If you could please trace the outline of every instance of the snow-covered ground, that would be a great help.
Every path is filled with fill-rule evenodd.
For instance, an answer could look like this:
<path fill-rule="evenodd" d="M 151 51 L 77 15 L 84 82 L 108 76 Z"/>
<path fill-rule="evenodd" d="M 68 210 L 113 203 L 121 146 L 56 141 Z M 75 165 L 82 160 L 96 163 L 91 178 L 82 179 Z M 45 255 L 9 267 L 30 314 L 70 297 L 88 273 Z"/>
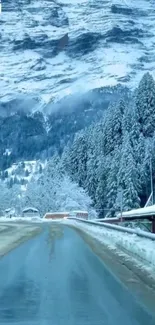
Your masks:
<path fill-rule="evenodd" d="M 43 162 L 39 160 L 35 161 L 37 160 L 31 160 L 27 161 L 23 161 L 18 163 L 14 163 L 12 166 L 5 170 L 7 171 L 9 176 L 13 175 L 11 174 L 15 174 L 18 175 L 19 173 L 19 169 L 21 172 L 21 167 L 23 163 L 24 165 L 22 172 L 24 172 L 22 173 L 26 172 L 26 170 L 30 173 L 35 174 L 33 173 L 38 173 L 39 171 L 39 169 L 40 165 L 42 169 L 44 169 L 47 162 L 43 163 Z"/>
<path fill-rule="evenodd" d="M 129 259 L 132 259 L 141 266 L 141 268 L 147 269 L 150 273 L 155 271 L 155 241 L 137 236 L 136 234 L 131 234 L 103 227 L 91 225 L 72 220 L 64 220 L 63 223 L 67 225 L 73 226 L 83 231 L 90 236 L 94 238 L 116 252 L 117 254 L 122 255 Z"/>
<path fill-rule="evenodd" d="M 8 219 L 9 222 L 6 222 L 6 218 L 0 218 L 0 220 L 3 222 L 0 222 L 0 257 L 7 253 L 11 250 L 18 246 L 19 244 L 28 239 L 36 234 L 40 231 L 39 227 L 36 226 L 31 224 L 13 223 Z"/>
<path fill-rule="evenodd" d="M 16 0 L 6 0 L 2 2 L 2 12 L 0 16 L 1 32 L 0 36 L 1 40 L 0 60 L 1 64 L 0 77 L 1 84 L 0 91 L 0 98 L 4 101 L 13 98 L 17 98 L 18 95 L 27 94 L 38 97 L 38 93 L 42 102 L 47 103 L 52 100 L 50 99 L 63 97 L 68 94 L 84 92 L 90 89 L 97 88 L 106 85 L 114 85 L 120 82 L 132 87 L 136 85 L 142 75 L 146 71 L 150 71 L 155 75 L 155 67 L 154 63 L 155 57 L 155 13 L 153 0 L 109 0 L 105 1 L 97 0 L 76 0 L 72 1 L 66 0 L 55 1 L 43 0 L 21 0 L 20 2 Z M 62 45 L 58 40 L 68 33 L 67 47 Z"/>
<path fill-rule="evenodd" d="M 0 216 L 0 226 L 1 228 L 1 223 L 7 223 L 5 224 L 9 223 L 8 224 L 23 222 L 28 222 L 32 223 L 34 221 L 39 222 L 43 222 L 43 220 L 41 218 L 37 217 L 23 217 L 17 216 L 19 217 L 13 217 L 9 218 L 9 217 L 2 216 L 1 218 Z"/>
<path fill-rule="evenodd" d="M 40 173 L 40 169 L 43 171 L 47 163 L 47 161 L 35 160 L 30 160 L 28 161 L 24 161 L 12 164 L 13 165 L 4 171 L 8 173 L 8 176 L 5 181 L 8 181 L 11 177 L 14 181 L 15 177 L 18 181 L 24 180 L 27 182 L 31 181 L 32 177 L 33 177 L 37 178 Z M 25 186 L 23 186 L 22 187 L 25 191 Z"/>
<path fill-rule="evenodd" d="M 39 217 L 23 217 L 19 216 L 15 217 L 8 218 L 10 217 L 1 216 L 0 219 L 0 230 L 2 226 L 5 222 L 6 226 L 8 224 L 21 223 L 19 224 L 24 223 L 22 224 L 26 223 L 30 224 L 34 223 L 38 224 L 39 223 L 50 223 L 54 222 L 53 223 L 57 222 L 59 223 L 64 221 L 61 219 L 51 220 L 53 219 L 47 219 Z"/>

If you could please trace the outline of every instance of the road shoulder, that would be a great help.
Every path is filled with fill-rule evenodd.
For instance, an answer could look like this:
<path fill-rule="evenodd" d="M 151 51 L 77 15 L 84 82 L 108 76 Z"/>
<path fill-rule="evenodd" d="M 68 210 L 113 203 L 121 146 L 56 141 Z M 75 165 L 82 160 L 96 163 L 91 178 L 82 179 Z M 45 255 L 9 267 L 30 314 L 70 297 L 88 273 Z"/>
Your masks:
<path fill-rule="evenodd" d="M 145 268 L 141 268 L 140 264 L 136 260 L 132 258 L 127 253 L 120 250 L 112 250 L 106 245 L 102 242 L 90 235 L 80 228 L 74 225 L 68 226 L 74 228 L 83 239 L 89 246 L 98 257 L 102 260 L 104 264 L 113 275 L 133 294 L 142 305 L 148 309 L 151 313 L 155 315 L 154 303 L 155 299 L 155 279 Z"/>
<path fill-rule="evenodd" d="M 41 227 L 31 224 L 33 225 L 31 225 L 19 223 L 13 223 L 9 222 L 11 223 L 0 223 L 0 258 L 11 251 L 24 242 L 40 233 L 41 231 Z"/>

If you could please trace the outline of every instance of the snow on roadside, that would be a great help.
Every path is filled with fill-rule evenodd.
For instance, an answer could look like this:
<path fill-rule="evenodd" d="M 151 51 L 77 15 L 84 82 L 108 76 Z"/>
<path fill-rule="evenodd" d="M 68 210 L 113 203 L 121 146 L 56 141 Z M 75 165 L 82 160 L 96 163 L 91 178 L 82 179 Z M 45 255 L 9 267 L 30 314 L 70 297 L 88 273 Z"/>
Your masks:
<path fill-rule="evenodd" d="M 18 246 L 18 245 L 39 233 L 40 233 L 40 227 L 37 225 L 23 224 L 19 224 L 7 223 L 7 225 L 5 229 L 3 224 L 0 224 L 1 235 L 0 238 L 0 258 L 6 254 L 10 251 Z"/>
<path fill-rule="evenodd" d="M 20 216 L 14 217 L 9 218 L 9 217 L 2 216 L 1 218 L 0 216 L 0 226 L 1 228 L 1 223 L 11 223 L 15 222 L 16 223 L 21 222 L 19 223 L 23 222 L 24 224 L 24 222 L 35 223 L 33 222 L 40 223 L 46 223 L 59 222 L 63 220 L 59 219 L 55 220 L 49 219 L 47 219 L 39 217 L 24 217 Z"/>
<path fill-rule="evenodd" d="M 43 219 L 38 217 L 10 217 L 12 218 L 4 217 L 0 217 L 0 226 L 1 228 L 1 223 L 13 223 L 11 224 L 16 223 L 22 222 L 25 223 L 23 222 L 35 223 L 33 222 L 39 223 L 37 222 L 42 223 L 43 221 Z"/>
<path fill-rule="evenodd" d="M 106 227 L 97 226 L 91 225 L 73 220 L 67 220 L 67 219 L 63 221 L 64 224 L 73 226 L 83 231 L 87 234 L 96 239 L 111 249 L 116 251 L 120 255 L 124 256 L 131 260 L 133 258 L 136 263 L 140 264 L 141 268 L 147 269 L 149 272 L 155 269 L 155 241 L 145 238 L 140 237 L 135 234 L 124 233 L 120 231 L 106 228 Z"/>

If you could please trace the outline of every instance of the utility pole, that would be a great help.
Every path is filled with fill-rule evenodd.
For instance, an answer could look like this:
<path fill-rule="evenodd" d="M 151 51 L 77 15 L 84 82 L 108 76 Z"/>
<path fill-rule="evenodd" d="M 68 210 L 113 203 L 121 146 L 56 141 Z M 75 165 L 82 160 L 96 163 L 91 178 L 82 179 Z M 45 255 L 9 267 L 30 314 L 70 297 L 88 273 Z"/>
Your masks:
<path fill-rule="evenodd" d="M 121 221 L 122 223 L 122 219 L 123 205 L 123 189 L 121 187 Z"/>
<path fill-rule="evenodd" d="M 122 219 L 123 207 L 123 188 L 121 187 L 118 192 L 118 194 L 117 198 L 120 206 L 121 217 L 121 221 L 122 223 Z"/>
<path fill-rule="evenodd" d="M 152 206 L 154 201 L 153 196 L 154 196 L 153 191 L 153 177 L 152 164 L 152 160 L 150 156 L 150 174 L 151 188 L 152 202 Z"/>

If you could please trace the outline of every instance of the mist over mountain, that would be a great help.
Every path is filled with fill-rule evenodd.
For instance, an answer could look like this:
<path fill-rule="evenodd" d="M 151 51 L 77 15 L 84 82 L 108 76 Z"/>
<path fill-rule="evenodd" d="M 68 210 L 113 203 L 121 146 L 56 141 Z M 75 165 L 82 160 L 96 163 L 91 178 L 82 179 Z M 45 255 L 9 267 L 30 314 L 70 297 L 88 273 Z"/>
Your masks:
<path fill-rule="evenodd" d="M 44 106 L 41 111 L 39 110 L 40 104 L 37 99 L 32 99 L 27 97 L 10 101 L 7 103 L 1 103 L 0 110 L 1 114 L 0 119 L 0 152 L 1 156 L 0 165 L 0 169 L 6 169 L 12 164 L 21 160 L 44 159 L 51 157 L 53 154 L 57 152 L 61 154 L 67 142 L 72 143 L 75 133 L 100 120 L 107 109 L 110 102 L 117 101 L 123 96 L 127 101 L 131 97 L 130 93 L 128 89 L 119 85 L 113 88 L 108 88 L 98 89 L 89 92 L 80 97 L 77 94 L 73 96 L 68 96 L 56 103 L 50 103 Z M 5 154 L 9 151 L 9 155 Z"/>

